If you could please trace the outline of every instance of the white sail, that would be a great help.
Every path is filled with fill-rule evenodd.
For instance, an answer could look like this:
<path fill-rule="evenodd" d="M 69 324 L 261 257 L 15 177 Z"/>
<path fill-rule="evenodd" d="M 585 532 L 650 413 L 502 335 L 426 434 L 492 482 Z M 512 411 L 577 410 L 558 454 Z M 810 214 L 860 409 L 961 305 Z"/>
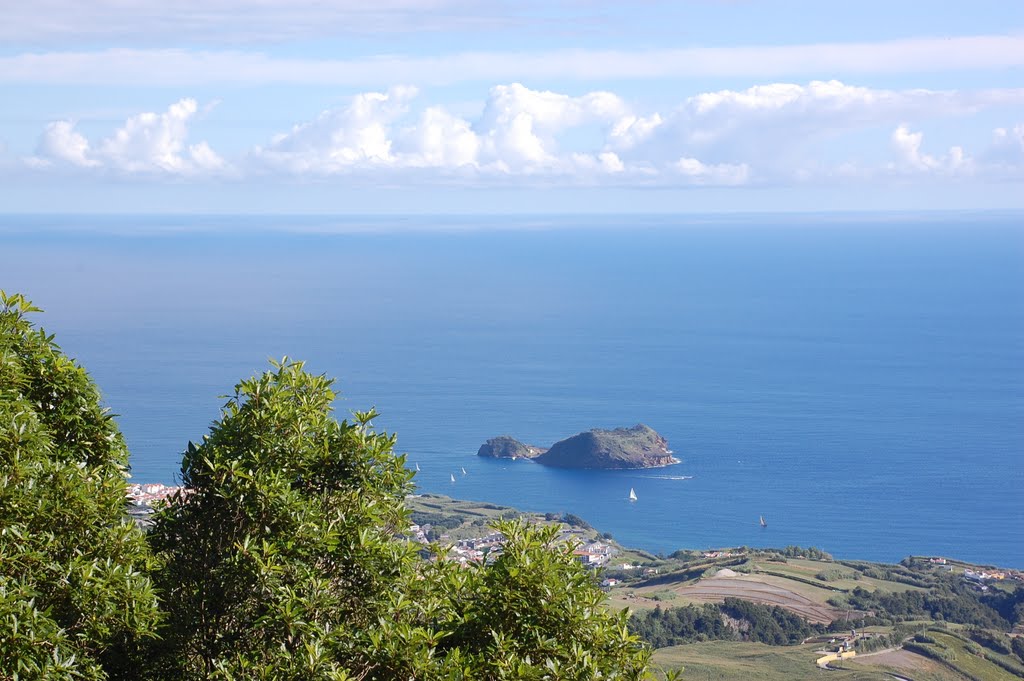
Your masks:
<path fill-rule="evenodd" d="M 417 462 L 415 466 L 417 472 L 421 471 L 420 470 L 419 464 Z"/>
<path fill-rule="evenodd" d="M 629 497 L 630 501 L 637 501 L 638 498 L 636 494 L 634 489 L 631 487 L 629 494 Z"/>
<path fill-rule="evenodd" d="M 454 474 L 451 474 L 450 477 L 451 482 L 453 483 L 455 482 L 455 478 Z"/>
<path fill-rule="evenodd" d="M 467 472 L 464 467 L 462 468 L 461 469 L 462 475 L 467 475 Z"/>

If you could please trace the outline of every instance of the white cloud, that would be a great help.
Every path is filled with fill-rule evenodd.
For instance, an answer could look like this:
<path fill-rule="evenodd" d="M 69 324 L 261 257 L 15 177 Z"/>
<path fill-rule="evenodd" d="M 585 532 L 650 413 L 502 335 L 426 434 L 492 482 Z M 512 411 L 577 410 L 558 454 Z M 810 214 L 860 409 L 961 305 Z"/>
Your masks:
<path fill-rule="evenodd" d="M 481 144 L 479 139 L 467 121 L 452 115 L 440 107 L 434 106 L 426 109 L 417 124 L 404 129 L 401 134 L 401 147 L 410 150 L 407 156 L 407 164 L 413 167 L 454 168 L 476 165 Z"/>
<path fill-rule="evenodd" d="M 295 126 L 291 131 L 275 138 L 267 148 L 256 149 L 255 155 L 270 166 L 297 172 L 333 173 L 349 171 L 356 167 L 401 169 L 406 168 L 467 169 L 486 174 L 532 173 L 539 172 L 569 173 L 575 171 L 621 172 L 625 167 L 613 152 L 575 155 L 559 153 L 558 136 L 571 129 L 593 124 L 609 127 L 628 112 L 622 100 L 610 92 L 593 92 L 577 97 L 546 91 L 536 91 L 516 83 L 492 88 L 480 118 L 472 123 L 436 106 L 428 107 L 411 125 L 398 125 L 398 121 L 409 112 L 409 102 L 417 92 L 409 87 L 356 95 L 347 105 L 324 112 L 313 121 Z"/>
<path fill-rule="evenodd" d="M 891 143 L 897 155 L 897 162 L 894 169 L 904 172 L 920 172 L 944 174 L 968 174 L 972 172 L 974 167 L 974 161 L 966 157 L 962 147 L 957 146 L 951 147 L 947 155 L 938 158 L 922 152 L 921 147 L 924 133 L 910 131 L 905 125 L 901 125 L 894 130 L 891 139 Z"/>
<path fill-rule="evenodd" d="M 820 175 L 822 147 L 856 131 L 887 128 L 908 120 L 919 121 L 935 117 L 968 116 L 985 109 L 1009 103 L 1024 103 L 1024 89 L 983 90 L 979 91 L 884 90 L 855 86 L 833 81 L 813 81 L 807 84 L 775 83 L 755 86 L 744 90 L 727 90 L 703 93 L 685 99 L 671 114 L 651 116 L 645 125 L 625 119 L 613 130 L 608 144 L 620 153 L 658 164 L 674 163 L 679 158 L 695 158 L 711 166 L 748 166 L 748 180 L 753 169 L 761 181 L 786 181 Z M 967 172 L 969 164 L 960 151 L 953 150 L 941 165 L 947 171 Z M 740 172 L 724 173 L 708 177 L 739 179 Z M 923 155 L 914 162 L 928 164 Z"/>
<path fill-rule="evenodd" d="M 660 114 L 656 112 L 648 117 L 629 115 L 623 116 L 613 127 L 610 133 L 610 143 L 617 148 L 628 149 L 647 139 L 665 122 Z"/>
<path fill-rule="evenodd" d="M 465 52 L 435 56 L 376 55 L 349 59 L 308 59 L 271 56 L 265 53 L 241 51 L 202 51 L 179 49 L 116 49 L 28 53 L 0 56 L 0 82 L 40 84 L 93 84 L 187 86 L 228 83 L 245 85 L 278 83 L 373 87 L 381 83 L 414 82 L 424 86 L 464 82 L 527 81 L 558 79 L 605 82 L 619 80 L 725 77 L 761 78 L 843 76 L 869 74 L 944 73 L 952 71 L 1018 68 L 1024 66 L 1024 35 L 981 35 L 949 38 L 904 39 L 871 43 L 827 43 L 807 45 L 660 49 L 630 51 L 582 49 L 523 52 Z"/>
<path fill-rule="evenodd" d="M 610 173 L 617 173 L 625 171 L 625 167 L 618 155 L 613 152 L 603 152 L 598 155 L 598 158 L 604 171 Z"/>
<path fill-rule="evenodd" d="M 490 159 L 516 167 L 527 165 L 557 165 L 557 136 L 568 129 L 592 123 L 610 125 L 627 113 L 626 104 L 617 96 L 608 92 L 594 92 L 578 97 L 547 91 L 534 91 L 518 83 L 493 87 L 480 121 L 474 126 L 481 134 L 484 152 Z"/>
<path fill-rule="evenodd" d="M 682 157 L 672 165 L 673 169 L 692 184 L 705 185 L 716 185 L 733 186 L 747 184 L 751 172 L 749 167 L 746 163 L 736 164 L 722 164 L 708 165 L 694 158 Z"/>
<path fill-rule="evenodd" d="M 1024 172 L 1024 122 L 1009 128 L 996 128 L 993 132 L 991 145 L 980 155 L 984 162 L 990 167 L 1020 175 Z"/>
<path fill-rule="evenodd" d="M 275 176 L 300 180 L 341 175 L 371 184 L 411 181 L 490 186 L 512 183 L 637 186 L 734 186 L 860 180 L 892 176 L 1019 177 L 1024 170 L 1024 125 L 996 130 L 990 147 L 973 156 L 957 145 L 941 155 L 926 152 L 920 123 L 931 117 L 971 115 L 988 107 L 1024 99 L 1024 90 L 956 92 L 878 90 L 831 81 L 805 84 L 778 83 L 698 94 L 686 99 L 670 112 L 637 111 L 617 94 L 603 91 L 575 94 L 536 90 L 517 83 L 492 87 L 476 116 L 459 116 L 435 104 L 419 102 L 417 89 L 400 85 L 385 92 L 365 92 L 278 135 L 229 164 L 205 142 L 188 145 L 188 128 L 200 109 L 194 99 L 182 99 L 163 112 L 134 115 L 108 137 L 91 142 L 68 121 L 53 122 L 43 131 L 35 157 L 26 160 L 32 168 L 73 168 L 86 172 L 203 177 L 210 175 Z M 874 161 L 866 163 L 856 152 L 869 139 L 875 139 Z M 831 157 L 821 151 L 825 142 L 844 142 L 847 135 L 858 135 L 856 145 L 835 145 Z"/>
<path fill-rule="evenodd" d="M 264 158 L 272 164 L 280 164 L 297 171 L 329 172 L 363 164 L 374 165 L 394 165 L 396 159 L 392 151 L 391 125 L 408 111 L 408 103 L 416 94 L 416 88 L 399 86 L 385 93 L 371 92 L 354 96 L 346 107 L 322 112 L 314 121 L 294 126 L 292 130 L 275 138 L 267 149 L 256 149 L 256 156 Z"/>
<path fill-rule="evenodd" d="M 228 168 L 225 162 L 205 141 L 186 147 L 189 122 L 199 109 L 195 100 L 186 98 L 174 103 L 163 113 L 146 112 L 131 117 L 109 137 L 94 145 L 78 131 L 72 121 L 57 121 L 48 125 L 40 139 L 35 156 L 27 160 L 32 167 L 67 166 L 83 168 L 100 168 L 126 173 L 162 173 L 184 175 L 220 171 Z"/>
<path fill-rule="evenodd" d="M 573 0 L 545 0 L 547 13 L 537 13 L 531 3 L 497 0 L 481 3 L 468 0 L 176 0 L 172 3 L 159 0 L 88 0 L 33 0 L 29 2 L 13 2 L 3 9 L 5 21 L 0 25 L 0 40 L 13 43 L 58 44 L 94 41 L 143 41 L 148 44 L 173 41 L 193 43 L 210 42 L 218 44 L 260 41 L 273 42 L 334 35 L 377 34 L 463 30 L 476 31 L 526 25 L 535 28 L 577 18 L 600 17 L 602 8 Z M 560 17 L 546 17 L 549 12 L 559 12 Z"/>
<path fill-rule="evenodd" d="M 98 161 L 88 157 L 89 151 L 89 140 L 74 130 L 74 124 L 70 121 L 54 121 L 47 126 L 37 145 L 37 161 L 43 165 L 53 161 L 64 162 L 81 167 L 88 167 L 98 165 Z"/>
<path fill-rule="evenodd" d="M 416 114 L 410 89 L 358 95 L 349 103 L 298 126 L 258 153 L 269 166 L 294 173 L 377 172 L 433 168 L 436 177 L 487 183 L 504 177 L 537 178 L 546 176 L 572 182 L 728 186 L 873 176 L 889 172 L 964 175 L 975 173 L 979 164 L 958 146 L 937 157 L 923 152 L 920 134 L 898 126 L 888 142 L 897 151 L 898 163 L 862 168 L 854 158 L 831 163 L 820 156 L 821 143 L 852 133 L 935 117 L 967 116 L 987 108 L 1024 100 L 1024 89 L 970 91 L 884 90 L 855 86 L 832 80 L 805 84 L 773 83 L 736 91 L 730 90 L 702 93 L 685 99 L 670 113 L 636 111 L 615 93 L 600 91 L 574 95 L 533 89 L 517 83 L 492 87 L 479 115 L 468 120 L 434 105 Z M 1013 150 L 1021 137 L 1003 130 L 1001 148 Z M 591 147 L 579 149 L 580 131 Z M 884 137 L 878 144 L 878 155 L 885 155 Z"/>

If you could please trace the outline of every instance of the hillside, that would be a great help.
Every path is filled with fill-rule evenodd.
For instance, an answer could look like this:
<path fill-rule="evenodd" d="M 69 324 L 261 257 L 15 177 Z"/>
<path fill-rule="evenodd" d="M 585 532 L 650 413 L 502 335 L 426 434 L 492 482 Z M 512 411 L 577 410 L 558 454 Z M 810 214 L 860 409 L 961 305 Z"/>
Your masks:
<path fill-rule="evenodd" d="M 902 678 L 918 681 L 1011 680 L 1024 678 L 1024 638 L 1007 634 L 1024 612 L 1023 574 L 944 558 L 909 557 L 897 565 L 835 559 L 819 549 L 794 547 L 753 549 L 745 547 L 708 550 L 681 550 L 665 557 L 626 548 L 573 515 L 523 514 L 537 523 L 570 521 L 581 530 L 570 539 L 586 543 L 599 539 L 616 549 L 597 575 L 608 592 L 607 608 L 631 610 L 630 627 L 656 648 L 654 660 L 665 669 L 685 667 L 687 676 L 730 680 L 819 678 L 822 666 L 841 667 L 836 677 L 863 681 Z M 415 520 L 441 522 L 445 541 L 454 542 L 481 534 L 491 518 L 515 516 L 516 509 L 426 495 L 408 500 Z M 834 651 L 842 648 L 850 658 L 835 662 Z"/>

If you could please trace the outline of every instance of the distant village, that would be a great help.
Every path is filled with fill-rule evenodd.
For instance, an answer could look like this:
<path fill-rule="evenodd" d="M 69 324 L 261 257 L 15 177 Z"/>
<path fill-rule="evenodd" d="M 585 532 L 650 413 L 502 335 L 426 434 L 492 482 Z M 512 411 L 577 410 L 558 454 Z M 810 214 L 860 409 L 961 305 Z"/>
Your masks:
<path fill-rule="evenodd" d="M 449 548 L 442 558 L 466 566 L 472 563 L 487 564 L 494 561 L 504 550 L 505 536 L 499 532 L 490 531 L 483 536 L 450 542 Z M 149 524 L 149 517 L 157 506 L 185 488 L 154 483 L 142 484 L 134 483 L 128 485 L 129 513 L 143 528 Z M 558 541 L 577 544 L 573 554 L 583 566 L 590 568 L 609 567 L 613 558 L 618 552 L 617 548 L 605 542 L 587 539 L 584 530 L 563 526 L 558 536 Z M 431 525 L 412 524 L 401 536 L 406 539 L 427 546 L 431 543 L 427 537 Z M 644 568 L 624 563 L 613 567 L 623 570 L 640 570 Z M 618 580 L 606 579 L 602 585 L 608 587 L 618 585 Z M 657 570 L 648 567 L 643 574 L 656 574 Z M 441 534 L 440 543 L 446 546 L 447 535 Z"/>
<path fill-rule="evenodd" d="M 489 564 L 498 558 L 504 551 L 505 536 L 499 532 L 492 531 L 482 536 L 457 540 L 450 543 L 447 552 L 439 557 L 465 566 L 472 564 Z M 611 567 L 613 558 L 619 551 L 616 547 L 604 542 L 587 539 L 584 531 L 577 528 L 562 526 L 556 541 L 577 545 L 572 554 L 585 567 L 593 569 L 604 567 Z M 412 524 L 405 537 L 424 546 L 431 544 L 427 537 L 431 525 L 420 525 Z M 642 568 L 624 563 L 613 567 L 627 571 Z M 601 586 L 610 587 L 619 583 L 617 579 L 605 579 Z M 644 574 L 656 574 L 657 570 L 648 568 Z M 445 545 L 446 535 L 441 535 L 439 544 Z"/>
<path fill-rule="evenodd" d="M 628 563 L 615 564 L 614 558 L 619 551 L 615 546 L 595 539 L 589 539 L 582 529 L 562 525 L 557 541 L 575 544 L 574 555 L 584 567 L 592 569 L 605 568 L 628 572 L 637 571 L 638 576 L 651 576 L 659 573 L 656 568 L 632 565 Z M 499 532 L 490 531 L 484 536 L 447 541 L 449 535 L 441 534 L 439 544 L 450 547 L 442 556 L 435 556 L 466 566 L 473 564 L 490 564 L 504 551 L 505 536 Z M 150 516 L 157 506 L 179 492 L 188 492 L 186 488 L 155 483 L 139 484 L 128 484 L 129 513 L 141 527 L 150 525 Z M 989 582 L 1010 579 L 1024 582 L 1024 572 L 1008 570 L 977 570 L 962 566 L 962 579 L 980 590 L 987 591 Z M 432 526 L 428 524 L 423 525 L 413 524 L 400 536 L 410 541 L 427 546 L 431 543 L 427 538 Z M 960 568 L 943 557 L 929 557 L 928 562 L 954 574 Z M 702 551 L 702 557 L 713 559 L 739 556 L 740 552 L 734 550 Z M 605 588 L 617 586 L 619 579 L 607 578 L 600 583 Z"/>

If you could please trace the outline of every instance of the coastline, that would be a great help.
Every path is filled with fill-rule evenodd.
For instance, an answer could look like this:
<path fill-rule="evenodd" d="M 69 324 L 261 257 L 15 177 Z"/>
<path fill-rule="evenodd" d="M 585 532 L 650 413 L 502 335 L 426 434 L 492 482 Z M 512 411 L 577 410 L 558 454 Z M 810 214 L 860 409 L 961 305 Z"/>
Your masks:
<path fill-rule="evenodd" d="M 160 504 L 179 492 L 188 492 L 187 488 L 156 483 L 131 483 L 128 488 L 126 496 L 127 507 L 126 514 L 144 529 L 150 526 L 150 517 Z M 486 501 L 454 498 L 448 495 L 431 492 L 416 491 L 405 496 L 407 500 L 426 498 L 440 499 L 453 504 L 473 505 L 515 513 L 523 517 L 552 516 L 552 510 L 530 511 Z M 1019 575 L 1018 579 L 1024 582 L 1024 566 L 975 561 L 964 557 L 948 557 L 935 560 L 947 561 L 962 566 L 971 566 L 990 571 L 1004 571 Z M 630 543 L 629 537 L 616 537 L 615 542 L 625 551 L 654 557 L 655 553 Z M 879 565 L 890 565 L 899 561 L 866 560 L 859 556 L 834 554 L 836 562 L 849 561 L 871 563 Z M 691 551 L 709 551 L 720 552 L 734 550 L 735 547 L 713 549 L 708 547 L 678 546 L 672 552 Z M 930 554 L 908 552 L 899 559 L 926 557 Z M 596 532 L 609 536 L 601 527 L 593 526 Z M 645 470 L 641 469 L 586 469 L 591 471 L 598 470 Z M 768 544 L 752 548 L 767 549 L 772 547 Z M 673 464 L 649 468 L 665 468 Z M 682 479 L 692 479 L 692 475 Z"/>

